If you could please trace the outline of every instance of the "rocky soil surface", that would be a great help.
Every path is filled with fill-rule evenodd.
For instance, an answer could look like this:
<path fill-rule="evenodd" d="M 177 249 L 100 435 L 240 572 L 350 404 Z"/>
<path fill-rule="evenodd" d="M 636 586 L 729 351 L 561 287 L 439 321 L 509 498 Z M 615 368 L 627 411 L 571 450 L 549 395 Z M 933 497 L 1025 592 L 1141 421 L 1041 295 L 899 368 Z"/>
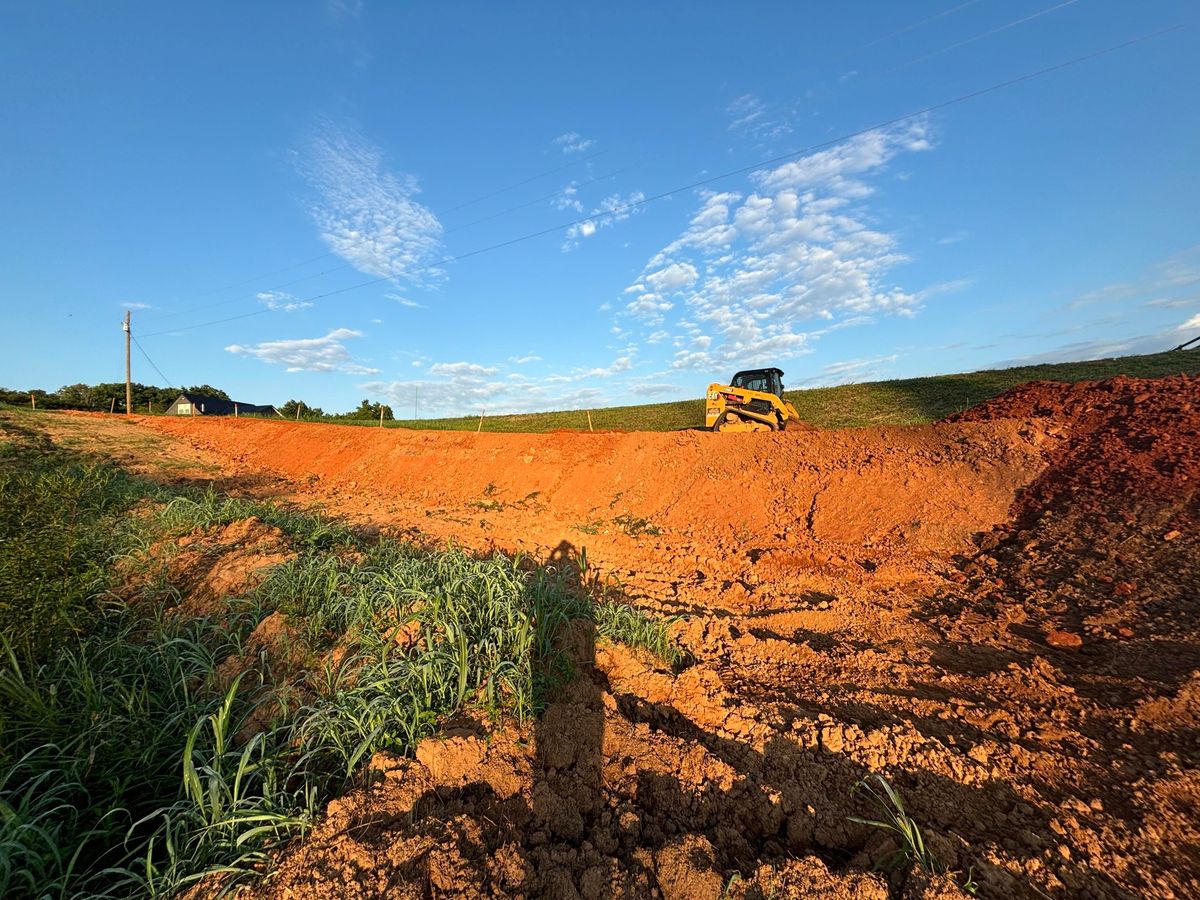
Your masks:
<path fill-rule="evenodd" d="M 270 897 L 542 896 L 553 897 L 955 897 L 969 887 L 982 897 L 1200 897 L 1200 564 L 1200 378 L 1181 378 L 1027 385 L 935 427 L 766 435 L 460 435 L 239 420 L 143 420 L 225 474 L 428 543 L 529 552 L 564 566 L 586 547 L 593 575 L 610 576 L 629 602 L 669 616 L 689 663 L 679 669 L 593 639 L 582 623 L 563 637 L 580 673 L 537 721 L 526 727 L 462 717 L 408 758 L 376 756 L 364 786 L 333 802 L 316 829 L 283 854 L 276 874 L 255 891 Z M 932 877 L 911 866 L 880 872 L 897 847 L 883 832 L 850 820 L 878 813 L 852 787 L 871 772 L 893 783 L 948 874 Z"/>

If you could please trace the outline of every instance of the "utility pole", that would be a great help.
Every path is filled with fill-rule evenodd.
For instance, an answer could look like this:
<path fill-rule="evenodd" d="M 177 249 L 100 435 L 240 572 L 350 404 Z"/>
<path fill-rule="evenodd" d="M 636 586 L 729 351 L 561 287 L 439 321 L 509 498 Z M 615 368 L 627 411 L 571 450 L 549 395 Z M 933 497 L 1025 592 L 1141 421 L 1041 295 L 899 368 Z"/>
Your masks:
<path fill-rule="evenodd" d="M 126 310 L 123 328 L 125 335 L 125 411 L 126 415 L 131 415 L 133 411 L 132 402 L 131 373 L 131 310 Z"/>

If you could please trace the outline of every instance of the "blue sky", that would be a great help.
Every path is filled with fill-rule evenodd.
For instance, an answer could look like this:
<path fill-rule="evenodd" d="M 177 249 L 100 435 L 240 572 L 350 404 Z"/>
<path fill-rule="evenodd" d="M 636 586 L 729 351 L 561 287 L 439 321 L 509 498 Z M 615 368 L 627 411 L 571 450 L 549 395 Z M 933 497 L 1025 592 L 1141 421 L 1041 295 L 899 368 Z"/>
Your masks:
<path fill-rule="evenodd" d="M 1200 119 L 1195 100 L 1200 78 L 1193 3 L 1164 0 L 923 0 L 907 3 L 396 3 L 319 0 L 270 4 L 10 4 L 0 31 L 0 240 L 0 287 L 9 327 L 0 385 L 45 388 L 123 378 L 122 309 L 132 307 L 135 335 L 166 378 L 134 351 L 136 381 L 217 384 L 247 403 L 298 398 L 332 411 L 352 408 L 365 395 L 409 413 L 418 389 L 421 416 L 581 407 L 693 397 L 739 368 L 777 363 L 792 387 L 1163 349 L 1200 333 Z M 1184 28 L 1052 73 L 865 133 L 865 128 L 1183 22 Z"/>

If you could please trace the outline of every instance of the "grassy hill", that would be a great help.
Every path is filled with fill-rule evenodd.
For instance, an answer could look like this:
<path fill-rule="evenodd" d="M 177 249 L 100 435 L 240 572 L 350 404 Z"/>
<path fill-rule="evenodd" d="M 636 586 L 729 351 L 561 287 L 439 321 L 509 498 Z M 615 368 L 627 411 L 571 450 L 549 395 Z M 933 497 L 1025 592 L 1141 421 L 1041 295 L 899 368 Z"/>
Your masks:
<path fill-rule="evenodd" d="M 1158 377 L 1183 373 L 1200 375 L 1200 351 L 1175 352 L 1056 364 L 1050 364 L 838 386 L 785 392 L 805 420 L 818 427 L 831 428 L 928 423 L 986 400 L 1016 385 L 1035 380 L 1077 381 L 1102 379 L 1122 374 L 1140 377 Z M 691 400 L 591 410 L 592 425 L 596 430 L 665 431 L 703 426 L 704 400 L 699 397 Z M 482 430 L 493 432 L 541 432 L 565 429 L 588 430 L 588 419 L 584 410 L 485 417 Z M 479 424 L 478 416 L 456 418 L 389 421 L 388 426 L 437 430 L 475 430 Z"/>

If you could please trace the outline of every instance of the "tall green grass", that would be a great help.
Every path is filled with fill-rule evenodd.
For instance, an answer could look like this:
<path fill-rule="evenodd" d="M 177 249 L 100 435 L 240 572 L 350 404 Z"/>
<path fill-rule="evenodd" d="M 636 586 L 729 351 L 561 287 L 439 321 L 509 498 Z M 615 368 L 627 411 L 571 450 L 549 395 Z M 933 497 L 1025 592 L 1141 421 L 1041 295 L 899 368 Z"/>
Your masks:
<path fill-rule="evenodd" d="M 119 897 L 173 894 L 206 877 L 223 877 L 227 884 L 262 873 L 272 850 L 312 823 L 323 803 L 354 779 L 364 760 L 377 751 L 409 752 L 447 716 L 468 707 L 493 718 L 528 719 L 539 711 L 554 684 L 570 674 L 571 663 L 558 649 L 558 634 L 571 618 L 594 618 L 600 633 L 664 652 L 671 643 L 644 615 L 607 598 L 593 609 L 580 580 L 526 559 L 419 550 L 386 537 L 366 542 L 335 520 L 263 502 L 223 497 L 211 491 L 176 497 L 109 466 L 71 455 L 9 427 L 0 473 L 0 702 L 0 897 Z M 245 597 L 231 599 L 217 616 L 191 619 L 168 614 L 180 593 L 146 551 L 170 538 L 251 517 L 281 528 L 298 552 Z M 249 638 L 271 613 L 283 613 L 290 647 L 266 650 Z M 245 671 L 229 686 L 216 677 L 219 664 L 239 658 Z"/>

